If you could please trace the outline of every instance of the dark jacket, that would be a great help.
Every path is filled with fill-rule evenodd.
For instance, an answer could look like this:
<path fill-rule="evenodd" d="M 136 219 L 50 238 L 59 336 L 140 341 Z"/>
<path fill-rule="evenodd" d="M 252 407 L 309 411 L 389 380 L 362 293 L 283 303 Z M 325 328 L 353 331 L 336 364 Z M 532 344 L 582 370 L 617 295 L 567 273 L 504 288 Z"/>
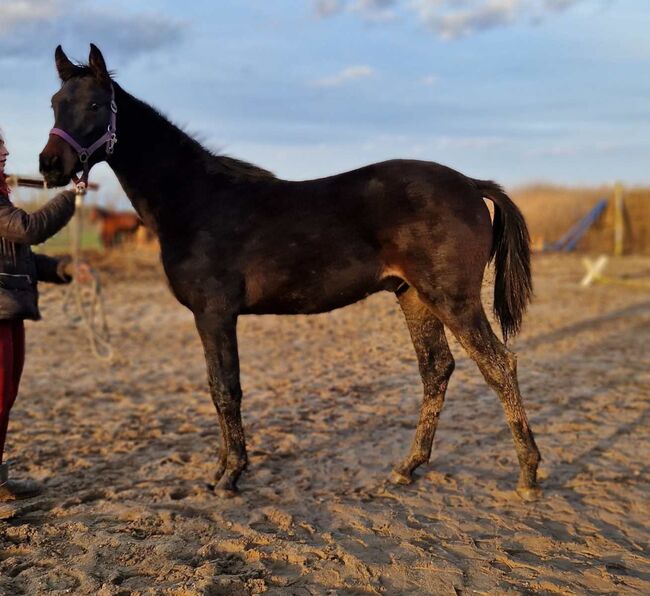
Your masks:
<path fill-rule="evenodd" d="M 43 207 L 33 213 L 28 213 L 17 207 L 6 196 L 0 196 L 0 320 L 39 319 L 37 281 L 60 283 L 70 283 L 71 277 L 63 270 L 69 260 L 33 253 L 30 245 L 42 243 L 65 226 L 72 216 L 75 208 L 75 195 L 73 191 L 64 191 L 51 200 Z"/>

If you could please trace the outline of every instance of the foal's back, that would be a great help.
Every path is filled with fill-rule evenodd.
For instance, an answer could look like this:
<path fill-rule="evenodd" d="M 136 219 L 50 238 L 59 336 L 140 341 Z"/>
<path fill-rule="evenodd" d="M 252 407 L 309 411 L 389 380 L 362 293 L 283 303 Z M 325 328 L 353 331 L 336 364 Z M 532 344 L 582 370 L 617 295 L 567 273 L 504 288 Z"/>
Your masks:
<path fill-rule="evenodd" d="M 215 285 L 223 283 L 240 288 L 237 299 L 242 313 L 265 313 L 286 314 L 324 312 L 354 302 L 380 290 L 393 290 L 407 280 L 409 275 L 425 268 L 433 274 L 450 276 L 449 267 L 462 265 L 464 258 L 449 258 L 470 251 L 470 260 L 477 265 L 481 275 L 489 254 L 492 233 L 488 211 L 473 181 L 452 169 L 431 162 L 392 160 L 326 178 L 295 182 L 272 179 L 243 180 L 210 203 L 212 213 L 199 219 L 188 256 L 192 263 L 178 268 Z M 218 259 L 205 259 L 204 255 L 218 255 Z M 178 275 L 169 267 L 170 279 Z M 214 276 L 220 276 L 219 283 L 214 284 Z"/>

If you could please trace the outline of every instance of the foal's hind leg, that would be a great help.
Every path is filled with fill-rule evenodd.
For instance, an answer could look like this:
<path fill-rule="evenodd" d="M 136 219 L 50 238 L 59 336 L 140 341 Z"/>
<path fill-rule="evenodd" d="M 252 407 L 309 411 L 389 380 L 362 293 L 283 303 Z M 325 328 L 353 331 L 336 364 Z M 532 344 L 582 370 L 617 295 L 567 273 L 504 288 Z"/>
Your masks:
<path fill-rule="evenodd" d="M 415 437 L 409 454 L 406 459 L 397 466 L 391 476 L 392 483 L 407 484 L 412 481 L 412 473 L 418 466 L 429 461 L 434 437 L 449 380 L 454 369 L 454 360 L 448 346 L 442 323 L 437 319 L 430 309 L 419 297 L 415 289 L 410 288 L 398 297 L 415 348 L 424 390 L 424 395 Z"/>
<path fill-rule="evenodd" d="M 537 469 L 541 457 L 527 419 L 518 385 L 516 368 L 516 358 L 494 334 L 484 311 L 479 297 L 466 300 L 454 300 L 454 306 L 436 307 L 440 302 L 431 302 L 434 308 L 444 322 L 452 331 L 470 356 L 476 363 L 487 382 L 497 394 L 501 402 L 512 433 L 520 467 L 520 472 L 517 491 L 523 500 L 535 500 L 541 493 L 537 480 Z"/>

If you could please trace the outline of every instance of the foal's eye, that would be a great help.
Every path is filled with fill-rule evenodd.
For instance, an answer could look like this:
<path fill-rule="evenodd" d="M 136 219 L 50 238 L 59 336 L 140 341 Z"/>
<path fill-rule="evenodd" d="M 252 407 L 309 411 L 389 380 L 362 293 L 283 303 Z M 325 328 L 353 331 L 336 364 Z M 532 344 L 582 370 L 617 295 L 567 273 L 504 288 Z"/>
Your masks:
<path fill-rule="evenodd" d="M 93 111 L 97 111 L 99 107 L 100 106 L 96 103 L 92 103 L 90 107 L 91 110 Z"/>

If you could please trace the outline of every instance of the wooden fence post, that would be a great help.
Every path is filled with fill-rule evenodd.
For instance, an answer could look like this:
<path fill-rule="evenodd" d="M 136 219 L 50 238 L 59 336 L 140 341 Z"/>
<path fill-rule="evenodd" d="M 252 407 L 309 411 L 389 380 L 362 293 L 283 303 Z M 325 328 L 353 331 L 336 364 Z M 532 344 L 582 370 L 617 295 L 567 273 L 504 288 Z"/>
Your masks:
<path fill-rule="evenodd" d="M 614 189 L 614 206 L 615 210 L 614 215 L 614 256 L 619 256 L 623 255 L 624 249 L 624 229 L 625 225 L 624 220 L 624 198 L 623 187 L 620 182 L 616 182 Z"/>

